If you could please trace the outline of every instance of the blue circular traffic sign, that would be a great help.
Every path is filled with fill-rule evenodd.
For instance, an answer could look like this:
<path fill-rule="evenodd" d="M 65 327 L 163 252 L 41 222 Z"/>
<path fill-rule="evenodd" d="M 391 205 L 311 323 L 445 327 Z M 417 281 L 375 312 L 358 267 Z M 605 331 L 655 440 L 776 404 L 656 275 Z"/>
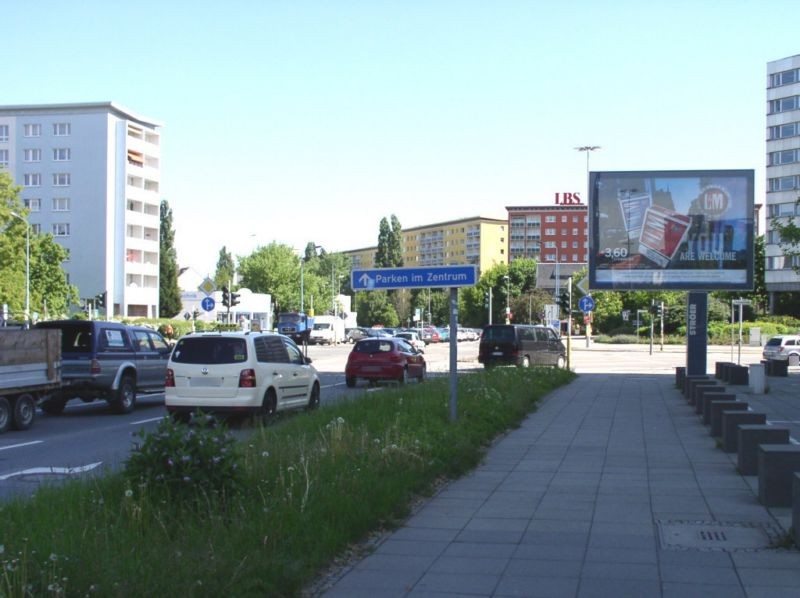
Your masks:
<path fill-rule="evenodd" d="M 214 310 L 215 306 L 215 300 L 211 296 L 207 296 L 201 300 L 201 306 L 205 311 L 209 312 Z"/>
<path fill-rule="evenodd" d="M 595 307 L 595 303 L 593 299 L 590 295 L 585 295 L 579 300 L 578 304 L 580 309 L 585 313 L 593 311 Z"/>

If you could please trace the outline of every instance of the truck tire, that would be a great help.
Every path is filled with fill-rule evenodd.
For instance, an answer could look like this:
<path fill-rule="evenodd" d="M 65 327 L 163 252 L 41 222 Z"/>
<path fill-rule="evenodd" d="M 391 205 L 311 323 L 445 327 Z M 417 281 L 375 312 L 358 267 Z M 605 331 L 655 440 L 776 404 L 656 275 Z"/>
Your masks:
<path fill-rule="evenodd" d="M 11 407 L 8 401 L 5 397 L 0 397 L 0 434 L 6 431 L 9 429 L 12 417 Z"/>
<path fill-rule="evenodd" d="M 134 410 L 136 402 L 136 382 L 134 376 L 130 374 L 123 374 L 120 380 L 119 386 L 113 399 L 109 401 L 113 411 L 118 414 L 125 414 L 130 413 Z"/>
<path fill-rule="evenodd" d="M 29 429 L 32 425 L 34 421 L 36 413 L 36 401 L 33 395 L 25 393 L 18 396 L 14 402 L 13 419 L 12 425 L 14 429 L 21 431 Z"/>

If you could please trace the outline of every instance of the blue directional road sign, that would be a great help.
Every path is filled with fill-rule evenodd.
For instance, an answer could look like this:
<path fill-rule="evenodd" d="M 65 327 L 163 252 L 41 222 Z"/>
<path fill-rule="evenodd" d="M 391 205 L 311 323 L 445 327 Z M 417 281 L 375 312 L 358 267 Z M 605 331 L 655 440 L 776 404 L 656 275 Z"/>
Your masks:
<path fill-rule="evenodd" d="M 213 311 L 215 307 L 215 300 L 211 296 L 207 296 L 202 299 L 201 303 L 201 307 L 208 312 Z"/>
<path fill-rule="evenodd" d="M 473 265 L 445 266 L 421 268 L 390 268 L 363 270 L 353 270 L 351 274 L 351 287 L 354 291 L 365 290 L 382 290 L 412 288 L 449 288 L 469 286 L 474 286 L 477 282 L 477 267 Z"/>
<path fill-rule="evenodd" d="M 595 307 L 595 302 L 590 295 L 586 295 L 581 297 L 578 304 L 580 309 L 585 313 L 593 311 Z"/>

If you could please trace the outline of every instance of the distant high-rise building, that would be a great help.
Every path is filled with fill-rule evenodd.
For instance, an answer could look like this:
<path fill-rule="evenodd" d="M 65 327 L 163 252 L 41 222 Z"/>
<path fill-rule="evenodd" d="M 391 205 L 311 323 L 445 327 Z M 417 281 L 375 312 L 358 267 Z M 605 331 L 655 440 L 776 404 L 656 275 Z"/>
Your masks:
<path fill-rule="evenodd" d="M 503 220 L 478 216 L 402 229 L 402 253 L 405 267 L 421 267 L 475 264 L 481 274 L 496 265 L 507 263 L 507 222 Z M 364 248 L 344 251 L 345 255 L 351 258 L 352 267 L 356 269 L 373 268 L 377 246 Z"/>
<path fill-rule="evenodd" d="M 787 218 L 800 216 L 800 136 L 800 54 L 767 63 L 767 135 L 766 150 L 767 154 L 766 243 L 766 259 L 765 280 L 773 312 L 776 304 L 776 293 L 795 292 L 800 291 L 800 276 L 793 268 L 800 266 L 800 258 L 785 256 L 780 243 L 781 239 L 774 227 L 775 222 L 786 222 Z"/>
<path fill-rule="evenodd" d="M 505 207 L 508 213 L 509 235 L 509 261 L 520 258 L 532 258 L 544 264 L 553 264 L 557 262 L 565 264 L 587 263 L 588 259 L 588 213 L 586 204 L 566 205 L 512 206 Z"/>
<path fill-rule="evenodd" d="M 0 168 L 7 168 L 17 185 L 22 186 L 21 196 L 30 213 L 28 218 L 33 231 L 53 234 L 56 241 L 69 251 L 69 259 L 63 265 L 71 284 L 76 285 L 82 298 L 91 299 L 106 292 L 106 308 L 109 315 L 132 317 L 159 317 L 160 158 L 161 123 L 138 115 L 112 102 L 94 103 L 0 106 Z"/>

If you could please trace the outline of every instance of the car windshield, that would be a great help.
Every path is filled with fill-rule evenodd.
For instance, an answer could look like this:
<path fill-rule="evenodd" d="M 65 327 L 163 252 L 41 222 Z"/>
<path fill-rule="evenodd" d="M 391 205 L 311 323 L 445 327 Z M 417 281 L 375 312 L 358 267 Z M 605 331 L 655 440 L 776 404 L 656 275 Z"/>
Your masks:
<path fill-rule="evenodd" d="M 318 331 L 319 330 L 327 330 L 331 328 L 331 324 L 325 323 L 317 323 L 319 324 L 314 324 L 313 329 Z"/>
<path fill-rule="evenodd" d="M 180 363 L 209 364 L 223 364 L 244 362 L 247 358 L 247 350 L 245 340 L 241 338 L 223 337 L 187 337 L 179 340 L 172 354 L 172 361 Z"/>
<path fill-rule="evenodd" d="M 391 352 L 393 347 L 393 342 L 386 340 L 366 340 L 362 341 L 359 341 L 355 346 L 353 350 L 358 353 L 368 353 Z"/>
<path fill-rule="evenodd" d="M 513 327 L 509 326 L 501 326 L 499 327 L 487 327 L 483 332 L 483 339 L 494 341 L 502 340 L 507 341 L 513 341 L 515 336 Z"/>

